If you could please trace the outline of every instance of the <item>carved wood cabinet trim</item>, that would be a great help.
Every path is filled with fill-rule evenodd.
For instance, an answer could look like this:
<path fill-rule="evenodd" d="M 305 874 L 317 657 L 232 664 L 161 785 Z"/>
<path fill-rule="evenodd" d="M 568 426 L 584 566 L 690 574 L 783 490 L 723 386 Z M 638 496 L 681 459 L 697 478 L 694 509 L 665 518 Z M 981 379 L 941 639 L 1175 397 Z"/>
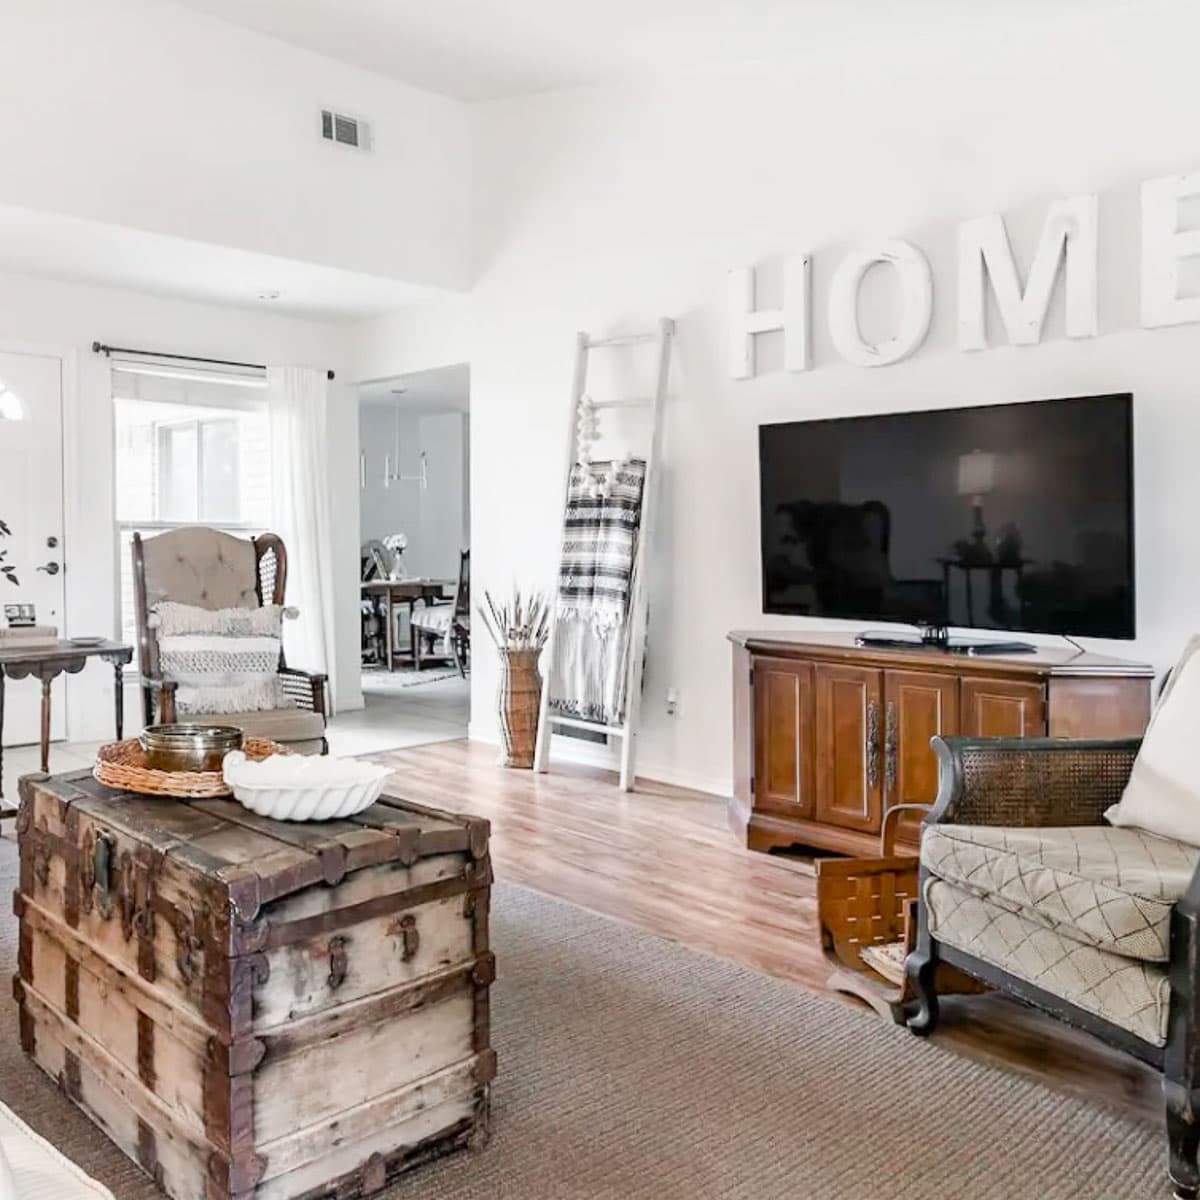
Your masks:
<path fill-rule="evenodd" d="M 768 734 L 755 739 L 754 785 L 761 806 L 766 810 L 812 817 L 815 808 L 813 759 L 796 752 L 811 740 L 814 714 L 813 669 L 809 663 L 763 657 L 756 661 L 753 687 L 754 727 Z"/>
<path fill-rule="evenodd" d="M 815 739 L 798 750 L 798 757 L 816 759 L 816 818 L 820 823 L 867 833 L 878 832 L 882 818 L 882 673 L 875 669 L 819 662 L 814 665 L 816 701 Z"/>

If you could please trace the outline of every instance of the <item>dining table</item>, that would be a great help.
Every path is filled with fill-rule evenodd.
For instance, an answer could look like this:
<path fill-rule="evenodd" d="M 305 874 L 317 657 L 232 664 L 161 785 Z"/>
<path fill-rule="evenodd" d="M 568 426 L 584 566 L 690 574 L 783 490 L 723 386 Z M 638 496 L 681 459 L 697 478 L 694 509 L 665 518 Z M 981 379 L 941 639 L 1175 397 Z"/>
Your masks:
<path fill-rule="evenodd" d="M 411 623 L 418 601 L 427 605 L 446 598 L 447 589 L 455 586 L 456 580 L 428 578 L 414 578 L 401 580 L 372 580 L 361 583 L 363 599 L 368 599 L 381 610 L 384 627 L 384 663 L 389 671 L 394 671 L 397 658 L 409 658 L 415 664 L 415 649 Z M 407 648 L 396 647 L 395 612 L 396 604 L 407 605 L 409 620 L 409 644 Z"/>

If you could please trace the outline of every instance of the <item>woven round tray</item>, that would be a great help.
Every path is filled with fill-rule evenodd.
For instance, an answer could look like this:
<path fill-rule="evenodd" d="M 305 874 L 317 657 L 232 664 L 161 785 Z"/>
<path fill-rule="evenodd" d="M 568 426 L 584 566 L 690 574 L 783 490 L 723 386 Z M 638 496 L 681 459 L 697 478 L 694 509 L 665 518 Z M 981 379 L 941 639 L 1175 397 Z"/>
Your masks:
<path fill-rule="evenodd" d="M 138 739 L 132 739 L 105 745 L 99 749 L 93 772 L 94 777 L 107 787 L 149 795 L 194 798 L 224 797 L 232 794 L 232 789 L 225 783 L 222 772 L 169 772 L 145 766 L 145 755 Z M 277 743 L 264 739 L 246 738 L 242 749 L 248 758 L 258 760 L 290 751 Z"/>

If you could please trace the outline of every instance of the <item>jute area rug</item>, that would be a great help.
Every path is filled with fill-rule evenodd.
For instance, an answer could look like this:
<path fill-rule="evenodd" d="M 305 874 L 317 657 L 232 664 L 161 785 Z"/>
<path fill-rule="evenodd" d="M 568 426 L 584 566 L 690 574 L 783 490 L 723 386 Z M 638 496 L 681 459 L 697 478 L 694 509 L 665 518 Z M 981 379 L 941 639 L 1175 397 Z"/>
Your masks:
<path fill-rule="evenodd" d="M 387 1191 L 388 1200 L 1066 1200 L 1152 1200 L 1166 1197 L 1165 1138 L 1158 1128 L 1054 1092 L 1031 1080 L 970 1060 L 846 1006 L 709 957 L 527 890 L 501 884 L 494 891 L 492 928 L 500 975 L 493 991 L 493 1032 L 501 1069 L 494 1087 L 494 1136 L 488 1149 L 426 1166 Z M 0 1023 L 0 1100 L 124 1200 L 156 1200 L 161 1194 L 22 1057 L 17 1038 L 14 1004 L 5 986 Z M 11 974 L 15 958 L 16 920 L 0 916 L 0 969 Z M 0 887 L 7 895 L 15 875 L 15 847 L 0 840 Z"/>

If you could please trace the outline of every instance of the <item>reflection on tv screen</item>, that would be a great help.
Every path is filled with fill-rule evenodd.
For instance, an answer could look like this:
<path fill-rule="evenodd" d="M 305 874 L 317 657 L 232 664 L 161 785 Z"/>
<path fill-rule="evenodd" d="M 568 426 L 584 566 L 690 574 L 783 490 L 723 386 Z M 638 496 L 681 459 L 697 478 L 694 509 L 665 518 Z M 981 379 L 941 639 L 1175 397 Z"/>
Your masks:
<path fill-rule="evenodd" d="M 1131 395 L 1113 395 L 760 426 L 761 531 L 764 611 L 777 613 L 1116 638 L 1134 637 Z"/>

